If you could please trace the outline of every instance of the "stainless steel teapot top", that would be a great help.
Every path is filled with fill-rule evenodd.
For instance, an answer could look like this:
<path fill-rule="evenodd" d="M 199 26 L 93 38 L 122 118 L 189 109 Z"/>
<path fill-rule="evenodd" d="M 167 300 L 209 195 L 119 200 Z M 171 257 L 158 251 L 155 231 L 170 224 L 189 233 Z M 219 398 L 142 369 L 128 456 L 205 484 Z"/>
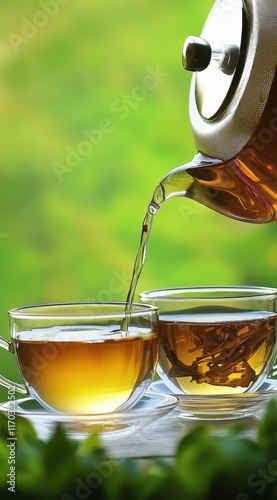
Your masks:
<path fill-rule="evenodd" d="M 243 148 L 252 135 L 262 116 L 271 91 L 277 63 L 277 9 L 276 0 L 217 0 L 208 17 L 199 37 L 191 36 L 186 40 L 183 51 L 183 65 L 185 69 L 194 72 L 191 85 L 189 105 L 190 118 L 197 150 L 206 155 L 224 160 L 232 158 Z M 273 103 L 277 105 L 277 91 Z"/>
<path fill-rule="evenodd" d="M 205 24 L 200 37 L 191 36 L 186 40 L 183 51 L 183 66 L 194 73 L 192 79 L 189 102 L 189 113 L 197 151 L 195 156 L 190 162 L 171 170 L 160 182 L 149 205 L 149 213 L 154 213 L 165 200 L 177 196 L 183 196 L 194 200 L 224 215 L 246 222 L 264 223 L 277 220 L 277 22 L 277 11 L 276 0 L 218 0 L 214 5 Z"/>

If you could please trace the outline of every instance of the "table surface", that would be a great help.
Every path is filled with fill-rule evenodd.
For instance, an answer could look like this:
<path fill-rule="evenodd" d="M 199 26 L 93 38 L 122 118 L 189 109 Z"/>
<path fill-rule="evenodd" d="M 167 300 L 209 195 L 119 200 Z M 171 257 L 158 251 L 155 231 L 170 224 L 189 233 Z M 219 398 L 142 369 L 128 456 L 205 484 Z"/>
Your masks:
<path fill-rule="evenodd" d="M 254 400 L 251 394 L 243 399 L 245 416 L 226 419 L 218 418 L 219 413 L 210 413 L 202 418 L 195 418 L 194 411 L 199 401 L 190 398 L 190 403 L 182 401 L 167 414 L 146 425 L 143 419 L 137 419 L 135 429 L 131 431 L 125 429 L 114 432 L 102 432 L 100 436 L 105 449 L 111 458 L 138 458 L 147 459 L 155 457 L 162 457 L 167 458 L 175 456 L 178 445 L 181 439 L 197 426 L 202 425 L 208 426 L 212 435 L 220 435 L 226 432 L 232 426 L 239 423 L 242 428 L 240 436 L 252 439 L 256 437 L 259 424 L 266 408 L 267 401 L 272 397 L 277 395 L 276 390 L 260 394 Z M 38 437 L 47 441 L 53 433 L 58 420 L 43 408 L 41 413 L 35 413 L 27 409 L 22 416 L 29 419 L 36 429 Z M 91 427 L 86 427 L 86 433 L 82 432 L 86 422 L 79 420 L 76 415 L 77 420 L 64 422 L 65 431 L 72 439 L 81 440 L 88 436 L 91 431 Z M 7 414 L 8 402 L 0 404 L 0 410 Z M 218 410 L 222 408 L 217 403 L 220 399 L 212 400 Z M 14 410 L 16 415 L 21 415 L 19 410 L 23 406 L 19 404 L 18 411 Z M 225 403 L 230 405 L 228 399 Z M 239 407 L 241 401 L 238 399 Z"/>
<path fill-rule="evenodd" d="M 141 427 L 134 432 L 122 438 L 114 439 L 103 436 L 102 441 L 109 455 L 113 458 L 135 458 L 174 457 L 178 444 L 183 437 L 195 427 L 203 424 L 209 427 L 212 434 L 217 435 L 221 435 L 233 425 L 238 422 L 243 425 L 241 436 L 250 439 L 255 439 L 258 427 L 262 414 L 255 416 L 229 420 L 192 420 L 180 417 L 181 411 L 178 408 L 167 415 L 144 427 L 146 428 Z"/>

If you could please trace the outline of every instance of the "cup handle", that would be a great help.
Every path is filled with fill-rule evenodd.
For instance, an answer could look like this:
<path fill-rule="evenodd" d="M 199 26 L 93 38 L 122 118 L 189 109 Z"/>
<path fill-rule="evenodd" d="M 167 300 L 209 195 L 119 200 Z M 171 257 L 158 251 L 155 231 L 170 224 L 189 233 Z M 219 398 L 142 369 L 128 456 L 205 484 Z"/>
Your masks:
<path fill-rule="evenodd" d="M 23 394 L 29 394 L 28 390 L 24 384 L 17 383 L 12 381 L 0 374 L 0 385 L 8 389 L 12 386 L 16 392 Z M 12 353 L 13 353 L 13 349 L 12 344 L 11 342 L 7 341 L 7 339 L 1 336 L 0 337 L 0 348 L 2 348 Z"/>

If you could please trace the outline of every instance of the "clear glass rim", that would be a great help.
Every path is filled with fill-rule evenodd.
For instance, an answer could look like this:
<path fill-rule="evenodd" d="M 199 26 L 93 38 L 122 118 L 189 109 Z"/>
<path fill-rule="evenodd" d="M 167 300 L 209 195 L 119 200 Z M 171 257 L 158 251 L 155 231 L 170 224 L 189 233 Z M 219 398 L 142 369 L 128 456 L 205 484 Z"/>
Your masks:
<path fill-rule="evenodd" d="M 158 314 L 158 307 L 151 304 L 133 303 L 130 311 L 126 313 L 125 309 L 127 304 L 126 302 L 68 302 L 66 303 L 49 303 L 24 306 L 9 309 L 8 313 L 11 318 L 16 319 L 75 319 L 73 318 L 84 319 L 95 318 L 100 319 L 111 318 L 120 319 L 134 317 L 139 317 L 148 313 L 154 313 Z M 88 312 L 84 312 L 86 308 Z M 74 308 L 77 310 L 73 312 Z"/>
<path fill-rule="evenodd" d="M 263 299 L 275 296 L 277 297 L 277 289 L 272 287 L 254 286 L 198 286 L 194 287 L 183 287 L 163 288 L 154 290 L 150 290 L 142 292 L 139 295 L 140 300 L 160 302 L 176 302 L 191 301 L 207 299 L 223 300 L 254 299 Z"/>

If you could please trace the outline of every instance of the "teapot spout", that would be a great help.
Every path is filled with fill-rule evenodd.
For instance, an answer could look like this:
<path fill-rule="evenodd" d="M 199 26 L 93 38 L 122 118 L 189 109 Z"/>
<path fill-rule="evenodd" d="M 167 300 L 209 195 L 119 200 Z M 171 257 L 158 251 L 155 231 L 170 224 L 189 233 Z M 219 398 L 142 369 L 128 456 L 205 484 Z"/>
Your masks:
<path fill-rule="evenodd" d="M 180 196 L 185 197 L 190 197 L 188 194 L 194 182 L 194 177 L 190 175 L 190 171 L 199 168 L 215 166 L 221 164 L 221 160 L 214 159 L 204 156 L 200 153 L 197 153 L 192 161 L 173 169 L 163 177 L 155 190 L 151 201 L 149 205 L 149 212 L 153 214 L 159 209 L 162 203 L 172 198 Z"/>
<path fill-rule="evenodd" d="M 202 204 L 213 210 L 231 218 L 246 222 L 259 223 L 270 222 L 276 218 L 276 211 L 260 185 L 258 178 L 253 176 L 246 162 L 237 157 L 225 161 L 208 157 L 198 152 L 192 161 L 170 171 L 158 184 L 148 208 L 149 214 L 154 214 L 163 202 L 178 196 L 189 198 Z"/>

